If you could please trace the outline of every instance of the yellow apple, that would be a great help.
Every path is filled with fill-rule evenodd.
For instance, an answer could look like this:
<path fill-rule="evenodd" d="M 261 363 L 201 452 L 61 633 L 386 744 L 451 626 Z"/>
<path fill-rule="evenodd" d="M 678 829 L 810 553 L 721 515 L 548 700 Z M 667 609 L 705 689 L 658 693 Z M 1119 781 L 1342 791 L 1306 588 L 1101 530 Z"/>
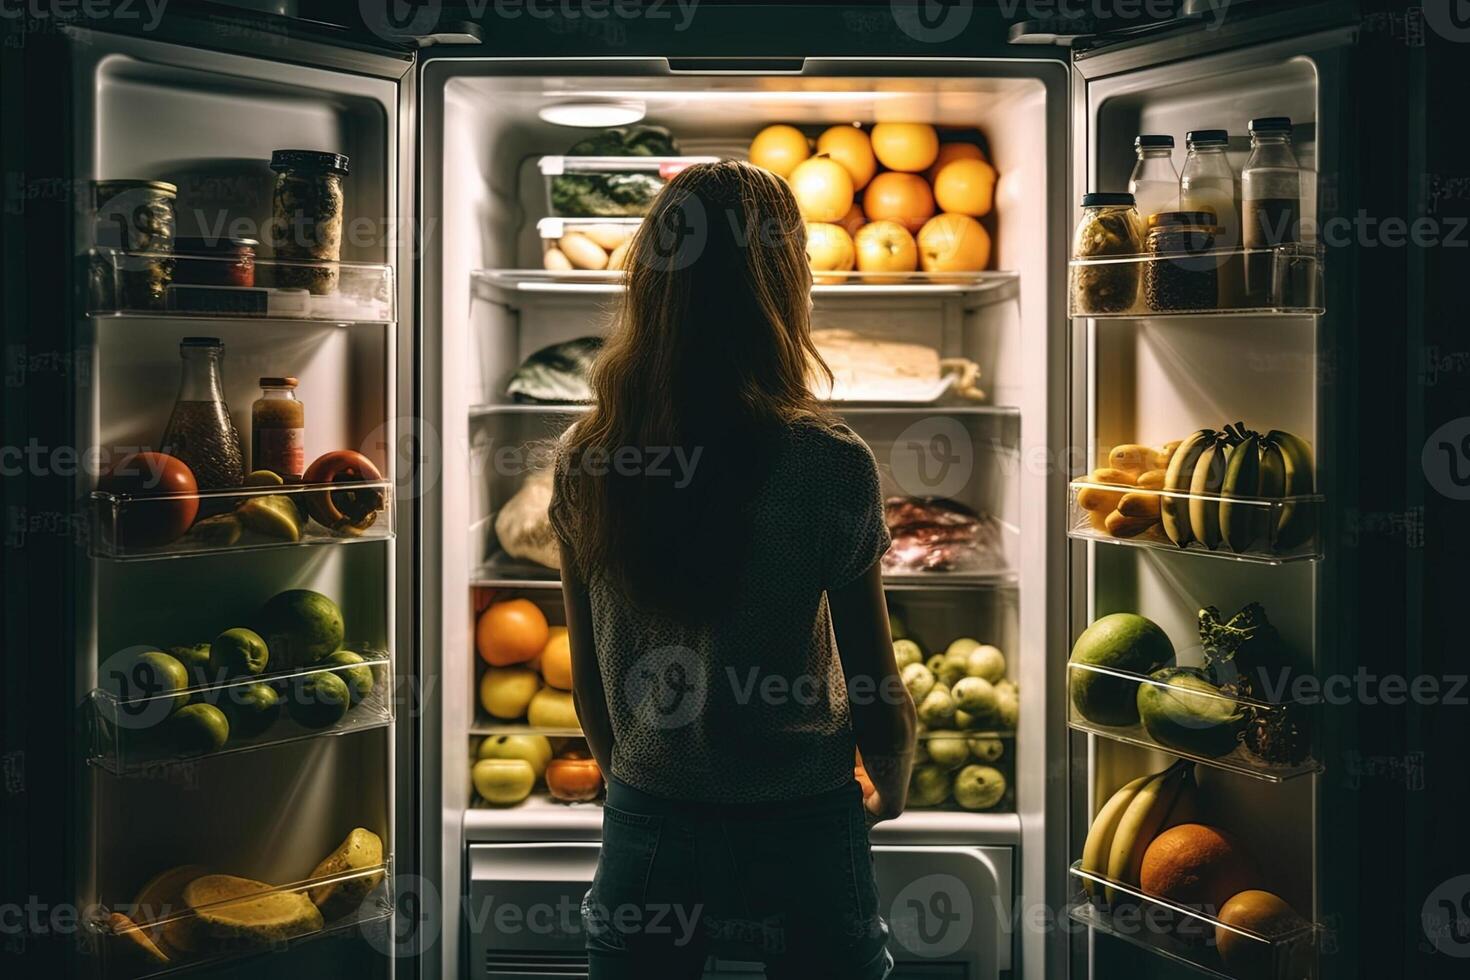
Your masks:
<path fill-rule="evenodd" d="M 522 802 L 529 796 L 535 784 L 536 774 L 532 764 L 522 759 L 483 759 L 475 763 L 472 772 L 472 781 L 476 791 L 482 798 L 491 804 L 505 806 Z"/>
<path fill-rule="evenodd" d="M 788 181 L 804 218 L 812 222 L 834 222 L 842 220 L 853 204 L 853 181 L 848 171 L 831 157 L 819 156 L 804 161 L 793 170 Z"/>
<path fill-rule="evenodd" d="M 812 223 L 807 226 L 806 250 L 813 273 L 830 271 L 845 272 L 853 269 L 855 262 L 855 247 L 852 239 L 842 227 L 827 223 Z M 825 276 L 814 274 L 814 282 L 832 282 L 839 283 L 845 281 L 844 276 Z"/>
<path fill-rule="evenodd" d="M 914 239 L 903 226 L 893 221 L 877 221 L 865 225 L 855 238 L 857 268 L 863 272 L 911 272 L 916 269 L 918 258 L 917 249 Z M 872 279 L 876 282 L 885 281 L 881 279 Z"/>
<path fill-rule="evenodd" d="M 930 219 L 920 230 L 917 241 L 920 265 L 925 272 L 966 272 L 983 270 L 989 263 L 991 248 L 989 235 L 981 224 L 967 215 L 945 213 Z"/>
<path fill-rule="evenodd" d="M 822 133 L 816 144 L 816 153 L 828 155 L 848 170 L 855 190 L 861 190 L 876 173 L 877 164 L 868 135 L 861 129 L 850 125 L 832 126 Z"/>
<path fill-rule="evenodd" d="M 534 668 L 517 666 L 513 667 L 491 667 L 487 669 L 481 681 L 479 694 L 482 708 L 493 717 L 505 720 L 514 720 L 524 717 L 531 702 L 541 685 L 541 677 Z"/>

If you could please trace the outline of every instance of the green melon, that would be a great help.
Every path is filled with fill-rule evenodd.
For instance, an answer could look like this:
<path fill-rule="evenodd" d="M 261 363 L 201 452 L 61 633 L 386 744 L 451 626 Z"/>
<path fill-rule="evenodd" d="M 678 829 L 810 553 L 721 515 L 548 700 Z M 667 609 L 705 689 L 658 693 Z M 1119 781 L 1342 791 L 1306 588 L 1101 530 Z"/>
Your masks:
<path fill-rule="evenodd" d="M 296 589 L 282 592 L 270 599 L 262 609 L 257 632 L 264 638 L 269 649 L 270 665 L 275 669 L 294 669 L 307 666 L 341 648 L 346 633 L 340 608 L 329 597 L 311 590 Z"/>
<path fill-rule="evenodd" d="M 1129 613 L 1115 613 L 1098 619 L 1082 633 L 1074 645 L 1069 662 L 1091 665 L 1145 675 L 1174 662 L 1175 652 L 1168 637 L 1159 626 L 1143 616 Z M 1073 706 L 1079 715 L 1092 723 L 1110 726 L 1127 726 L 1139 723 L 1136 681 L 1092 671 L 1069 669 L 1069 691 Z"/>

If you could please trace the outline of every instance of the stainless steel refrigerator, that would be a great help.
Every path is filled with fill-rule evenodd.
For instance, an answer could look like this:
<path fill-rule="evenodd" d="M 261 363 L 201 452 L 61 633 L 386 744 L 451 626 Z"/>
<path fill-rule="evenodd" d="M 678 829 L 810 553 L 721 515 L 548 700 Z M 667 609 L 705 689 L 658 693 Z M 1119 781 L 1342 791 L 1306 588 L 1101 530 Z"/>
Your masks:
<path fill-rule="evenodd" d="M 481 704 L 476 618 L 491 603 L 518 596 L 561 623 L 556 572 L 506 554 L 495 520 L 537 465 L 534 449 L 575 419 L 575 408 L 520 403 L 506 382 L 535 351 L 604 330 L 617 277 L 548 271 L 545 249 L 572 229 L 548 206 L 548 180 L 580 164 L 567 149 L 587 132 L 555 121 L 554 106 L 627 106 L 679 136 L 681 155 L 743 158 L 761 127 L 923 122 L 981 146 L 999 176 L 986 226 L 995 246 L 985 273 L 818 284 L 814 323 L 973 362 L 984 396 L 834 404 L 877 454 L 888 495 L 950 497 L 987 518 L 996 554 L 983 570 L 890 575 L 890 604 L 929 656 L 962 636 L 1001 648 L 1020 708 L 1013 730 L 1000 731 L 1004 800 L 975 812 L 947 800 L 878 827 L 872 841 L 901 977 L 1169 976 L 1180 967 L 1232 978 L 1213 943 L 1180 941 L 1172 927 L 1136 930 L 1087 897 L 1078 861 L 1093 816 L 1120 785 L 1182 757 L 1196 761 L 1200 813 L 1229 826 L 1303 921 L 1289 942 L 1262 942 L 1271 977 L 1314 976 L 1334 897 L 1324 891 L 1323 736 L 1292 766 L 1164 748 L 1144 729 L 1092 725 L 1069 705 L 1069 649 L 1089 623 L 1108 612 L 1139 612 L 1161 625 L 1186 663 L 1198 649 L 1196 611 L 1263 601 L 1284 638 L 1322 673 L 1342 666 L 1334 554 L 1336 476 L 1357 436 L 1324 372 L 1354 326 L 1354 250 L 1300 247 L 1271 261 L 1294 268 L 1296 291 L 1241 310 L 1130 308 L 1090 316 L 1075 285 L 1095 270 L 1068 262 L 1083 193 L 1125 190 L 1139 133 L 1183 133 L 1227 129 L 1229 162 L 1240 172 L 1250 118 L 1288 115 L 1305 182 L 1302 209 L 1322 222 L 1354 205 L 1361 148 L 1348 97 L 1362 22 L 1340 5 L 1183 7 L 1159 22 L 1106 25 L 1057 48 L 1054 25 L 1017 25 L 1010 44 L 921 18 L 905 5 L 791 10 L 710 5 L 682 25 L 635 28 L 588 18 L 464 23 L 435 3 L 337 26 L 345 12 L 251 3 L 190 5 L 160 20 L 59 24 L 44 39 L 55 75 L 25 74 L 28 113 L 45 116 L 63 201 L 31 194 L 26 262 L 72 270 L 55 291 L 25 290 L 29 326 L 12 344 L 34 377 L 30 429 L 80 450 L 156 447 L 177 388 L 179 340 L 204 334 L 224 341 L 224 395 L 243 433 L 259 375 L 297 376 L 307 418 L 305 458 L 352 448 L 376 464 L 376 518 L 366 531 L 132 547 L 118 533 L 149 501 L 100 488 L 95 471 L 38 484 L 68 531 L 40 535 L 33 572 L 68 625 L 58 646 L 73 715 L 54 724 L 54 755 L 31 760 L 65 774 L 70 804 L 55 839 L 80 843 L 49 878 L 96 918 L 66 950 L 71 970 L 130 976 L 176 968 L 304 975 L 309 968 L 452 977 L 579 976 L 586 970 L 575 909 L 595 870 L 601 810 L 534 794 L 513 807 L 480 800 L 470 774 L 483 739 L 537 728 L 493 719 Z M 253 621 L 264 602 L 286 588 L 331 596 L 374 672 L 373 695 L 321 731 L 294 721 L 206 756 L 170 754 L 124 721 L 131 698 L 107 680 L 141 646 L 188 644 Z M 348 155 L 341 281 L 357 283 L 356 305 L 299 309 L 141 308 L 124 294 L 154 267 L 99 245 L 93 181 L 132 178 L 172 182 L 180 236 L 269 226 L 272 151 L 291 146 Z M 1289 549 L 1178 547 L 1156 530 L 1130 539 L 1091 523 L 1078 497 L 1115 444 L 1157 445 L 1243 417 L 1254 428 L 1295 431 L 1316 450 L 1311 537 Z M 381 838 L 382 855 L 347 874 L 362 901 L 316 928 L 283 935 L 272 953 L 246 945 L 141 960 L 106 915 L 131 903 L 162 870 L 197 867 L 267 883 L 288 901 L 337 881 L 318 864 L 355 827 Z M 271 495 L 332 498 L 306 489 L 257 488 L 203 503 L 216 509 Z M 38 358 L 53 348 L 71 360 L 54 378 L 36 378 Z M 712 962 L 710 976 L 748 976 L 749 963 Z M 261 248 L 256 276 L 288 273 Z M 1174 908 L 1169 913 L 1212 932 L 1214 920 Z"/>

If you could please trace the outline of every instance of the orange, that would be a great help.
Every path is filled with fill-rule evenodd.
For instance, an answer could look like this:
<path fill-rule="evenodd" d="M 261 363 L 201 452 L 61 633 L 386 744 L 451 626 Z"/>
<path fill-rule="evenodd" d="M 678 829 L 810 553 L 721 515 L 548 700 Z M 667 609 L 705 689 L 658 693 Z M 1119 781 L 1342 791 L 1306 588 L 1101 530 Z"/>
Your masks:
<path fill-rule="evenodd" d="M 814 222 L 827 222 L 840 221 L 853 205 L 853 181 L 846 168 L 828 156 L 816 156 L 802 162 L 790 173 L 789 182 L 804 219 Z"/>
<path fill-rule="evenodd" d="M 491 666 L 507 666 L 532 660 L 546 645 L 549 638 L 549 628 L 544 614 L 535 604 L 523 597 L 491 604 L 480 616 L 476 630 L 476 647 L 481 657 Z"/>
<path fill-rule="evenodd" d="M 933 126 L 920 123 L 879 123 L 872 128 L 871 144 L 878 161 L 891 170 L 915 173 L 925 170 L 935 161 L 939 147 L 938 136 Z"/>
<path fill-rule="evenodd" d="M 572 690 L 572 662 L 568 630 L 564 627 L 551 627 L 549 640 L 539 655 L 539 668 L 546 683 L 551 686 L 563 690 Z"/>
<path fill-rule="evenodd" d="M 814 272 L 832 271 L 843 272 L 851 270 L 855 262 L 855 249 L 852 239 L 840 225 L 826 223 L 814 223 L 807 226 L 806 249 L 810 265 Z M 842 282 L 845 278 L 817 275 L 813 278 L 817 282 Z"/>
<path fill-rule="evenodd" d="M 877 164 L 868 135 L 858 127 L 850 126 L 833 126 L 822 133 L 815 147 L 818 154 L 826 154 L 843 166 L 849 172 L 855 190 L 861 190 L 873 177 L 877 169 Z"/>
<path fill-rule="evenodd" d="M 917 237 L 920 266 L 924 271 L 939 272 L 981 271 L 989 264 L 991 248 L 989 235 L 979 223 L 967 215 L 946 213 L 934 217 L 923 225 Z"/>
<path fill-rule="evenodd" d="M 928 183 L 919 175 L 912 173 L 887 172 L 878 174 L 868 185 L 863 198 L 863 210 L 869 221 L 895 221 L 911 233 L 917 232 L 935 212 L 934 199 Z"/>
<path fill-rule="evenodd" d="M 934 195 L 941 210 L 976 217 L 988 214 L 992 208 L 996 176 L 994 168 L 985 160 L 963 159 L 950 162 L 940 169 L 934 184 Z"/>
<path fill-rule="evenodd" d="M 913 238 L 903 226 L 893 221 L 876 221 L 864 226 L 855 238 L 858 270 L 865 272 L 910 272 L 915 270 L 917 263 L 917 249 Z"/>
<path fill-rule="evenodd" d="M 1256 887 L 1259 880 L 1254 861 L 1235 837 L 1220 828 L 1198 824 L 1182 824 L 1160 833 L 1148 846 L 1141 865 L 1140 885 L 1143 892 L 1189 906 L 1220 910 L 1232 896 Z"/>
<path fill-rule="evenodd" d="M 867 223 L 867 219 L 859 205 L 855 202 L 848 212 L 837 224 L 845 230 L 850 236 L 855 235 L 862 226 Z"/>
<path fill-rule="evenodd" d="M 778 124 L 767 127 L 759 132 L 751 144 L 749 150 L 750 163 L 788 178 L 796 166 L 810 156 L 810 148 L 806 135 L 791 125 Z"/>
<path fill-rule="evenodd" d="M 933 183 L 938 173 L 945 165 L 953 160 L 962 159 L 984 160 L 985 156 L 982 150 L 974 144 L 954 142 L 941 144 L 935 160 L 925 173 L 926 179 Z"/>

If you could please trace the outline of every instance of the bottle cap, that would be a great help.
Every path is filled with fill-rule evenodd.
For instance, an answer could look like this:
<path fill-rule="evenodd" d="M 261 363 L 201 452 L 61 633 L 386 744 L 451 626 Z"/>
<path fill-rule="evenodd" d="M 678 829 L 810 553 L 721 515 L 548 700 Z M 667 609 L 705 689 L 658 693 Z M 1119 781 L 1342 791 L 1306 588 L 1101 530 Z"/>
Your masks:
<path fill-rule="evenodd" d="M 1165 148 L 1172 149 L 1176 146 L 1173 135 L 1138 135 L 1135 141 L 1135 147 L 1145 149 L 1160 149 Z"/>
<path fill-rule="evenodd" d="M 1096 192 L 1083 195 L 1081 207 L 1092 207 L 1125 206 L 1130 207 L 1135 205 L 1134 195 L 1130 193 L 1102 192 Z"/>
<path fill-rule="evenodd" d="M 319 172 L 334 172 L 346 176 L 349 172 L 349 159 L 348 155 L 332 152 L 295 149 L 279 149 L 272 152 L 270 167 L 273 171 L 300 170 Z"/>
<path fill-rule="evenodd" d="M 1292 130 L 1292 120 L 1288 117 L 1263 117 L 1250 120 L 1249 131 L 1252 135 L 1261 134 L 1290 134 Z"/>
<path fill-rule="evenodd" d="M 1187 133 L 1187 142 L 1192 146 L 1223 146 L 1228 144 L 1229 137 L 1227 130 L 1215 129 L 1208 130 L 1195 130 Z"/>
<path fill-rule="evenodd" d="M 1151 215 L 1148 220 L 1149 229 L 1192 226 L 1209 228 L 1215 226 L 1217 217 L 1214 211 L 1206 209 L 1197 211 L 1162 212 Z"/>
<path fill-rule="evenodd" d="M 259 380 L 259 386 L 263 388 L 269 387 L 290 388 L 294 388 L 298 386 L 299 382 L 297 378 L 286 376 L 284 377 L 261 377 Z"/>

